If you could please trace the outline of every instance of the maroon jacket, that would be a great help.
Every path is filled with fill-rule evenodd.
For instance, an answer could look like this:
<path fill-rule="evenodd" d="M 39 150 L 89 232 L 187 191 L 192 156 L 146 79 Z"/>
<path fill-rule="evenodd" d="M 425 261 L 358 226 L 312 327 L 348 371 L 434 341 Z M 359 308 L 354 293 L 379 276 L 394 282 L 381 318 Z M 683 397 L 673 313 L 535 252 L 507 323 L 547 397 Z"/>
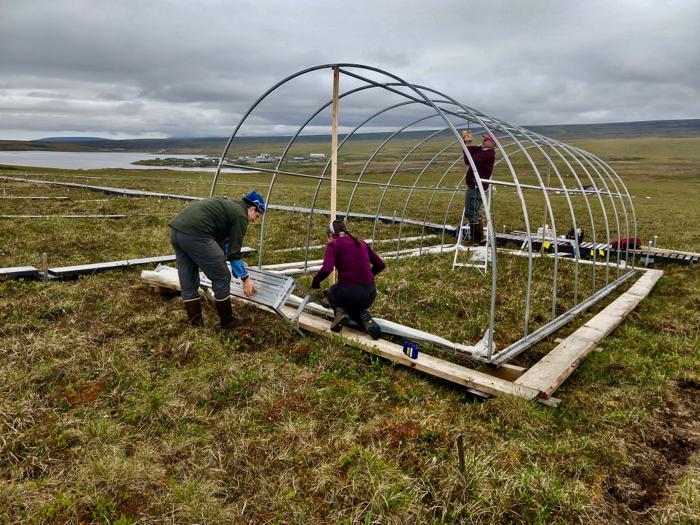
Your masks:
<path fill-rule="evenodd" d="M 338 284 L 351 286 L 365 284 L 374 284 L 374 276 L 385 268 L 385 262 L 361 239 L 359 247 L 349 235 L 342 235 L 329 241 L 325 249 L 323 265 L 319 272 L 313 277 L 312 288 L 319 288 L 320 284 L 332 271 L 334 267 L 338 270 Z"/>
<path fill-rule="evenodd" d="M 481 146 L 468 146 L 467 148 L 477 169 L 480 178 L 481 178 L 484 191 L 488 190 L 488 184 L 483 182 L 491 177 L 495 160 L 495 149 L 485 149 Z M 477 187 L 473 170 L 470 164 L 466 153 L 464 153 L 464 161 L 469 167 L 466 177 L 467 186 L 475 190 Z"/>

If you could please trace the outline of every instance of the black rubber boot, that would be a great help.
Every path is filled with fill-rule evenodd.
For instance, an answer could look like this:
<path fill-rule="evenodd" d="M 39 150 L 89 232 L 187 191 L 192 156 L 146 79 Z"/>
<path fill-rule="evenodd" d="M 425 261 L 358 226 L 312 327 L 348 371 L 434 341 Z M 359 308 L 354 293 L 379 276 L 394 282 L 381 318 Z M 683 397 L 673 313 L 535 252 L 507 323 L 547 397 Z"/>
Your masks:
<path fill-rule="evenodd" d="M 345 310 L 339 307 L 335 308 L 335 315 L 333 320 L 330 326 L 330 330 L 334 332 L 339 332 L 342 328 L 343 323 L 344 323 L 350 319 L 349 316 Z"/>
<path fill-rule="evenodd" d="M 187 313 L 188 320 L 191 326 L 196 327 L 204 327 L 202 312 L 201 301 L 199 297 L 195 299 L 183 300 L 184 306 Z"/>
<path fill-rule="evenodd" d="M 382 334 L 381 329 L 377 323 L 374 320 L 368 310 L 363 310 L 360 315 L 363 327 L 366 333 L 367 333 L 375 340 L 379 339 Z"/>
<path fill-rule="evenodd" d="M 240 327 L 253 320 L 250 318 L 237 316 L 233 314 L 232 304 L 230 297 L 220 300 L 215 300 L 215 306 L 220 319 L 220 325 L 222 329 L 228 329 Z"/>
<path fill-rule="evenodd" d="M 470 227 L 472 236 L 472 241 L 473 245 L 481 245 L 484 241 L 483 226 L 482 219 L 477 220 L 470 223 Z"/>

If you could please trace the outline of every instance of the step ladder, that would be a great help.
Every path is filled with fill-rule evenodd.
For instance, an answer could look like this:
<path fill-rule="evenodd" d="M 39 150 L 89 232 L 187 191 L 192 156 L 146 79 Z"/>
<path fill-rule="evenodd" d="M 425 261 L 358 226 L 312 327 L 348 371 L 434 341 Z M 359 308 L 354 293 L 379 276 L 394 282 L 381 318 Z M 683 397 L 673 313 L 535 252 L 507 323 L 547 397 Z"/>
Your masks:
<path fill-rule="evenodd" d="M 482 275 L 486 275 L 487 270 L 490 259 L 490 248 L 492 240 L 488 234 L 488 228 L 485 235 L 486 241 L 486 245 L 474 246 L 470 245 L 472 237 L 471 226 L 465 223 L 464 211 L 457 232 L 457 236 L 454 253 L 452 269 L 464 267 L 477 269 Z"/>

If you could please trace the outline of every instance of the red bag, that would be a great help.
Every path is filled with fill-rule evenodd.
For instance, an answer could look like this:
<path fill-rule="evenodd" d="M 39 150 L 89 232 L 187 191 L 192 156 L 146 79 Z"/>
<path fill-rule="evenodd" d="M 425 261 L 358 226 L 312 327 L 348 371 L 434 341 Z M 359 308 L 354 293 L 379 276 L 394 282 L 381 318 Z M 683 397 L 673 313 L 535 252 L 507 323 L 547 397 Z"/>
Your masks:
<path fill-rule="evenodd" d="M 617 239 L 611 242 L 610 246 L 612 250 L 616 250 L 619 248 L 620 250 L 631 249 L 637 249 L 641 248 L 642 244 L 641 240 L 635 237 L 629 237 Z"/>

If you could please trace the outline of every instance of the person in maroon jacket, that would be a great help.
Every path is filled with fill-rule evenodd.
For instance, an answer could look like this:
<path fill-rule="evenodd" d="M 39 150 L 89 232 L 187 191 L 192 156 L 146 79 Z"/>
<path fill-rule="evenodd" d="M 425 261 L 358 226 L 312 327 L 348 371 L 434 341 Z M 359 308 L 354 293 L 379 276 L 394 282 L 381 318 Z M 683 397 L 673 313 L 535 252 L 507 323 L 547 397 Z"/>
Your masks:
<path fill-rule="evenodd" d="M 336 268 L 338 272 L 338 283 L 329 287 L 326 293 L 330 304 L 336 314 L 331 326 L 331 330 L 338 332 L 349 318 L 362 327 L 375 340 L 381 336 L 381 328 L 372 318 L 368 310 L 376 298 L 376 289 L 374 276 L 385 269 L 385 263 L 367 243 L 352 236 L 343 220 L 333 220 L 327 230 L 330 241 L 326 245 L 322 267 L 314 277 L 311 285 L 313 289 L 319 289 L 322 281 Z"/>
<path fill-rule="evenodd" d="M 483 240 L 483 228 L 482 219 L 479 211 L 482 205 L 482 199 L 476 181 L 474 171 L 465 152 L 464 154 L 464 163 L 469 166 L 466 177 L 467 189 L 465 196 L 465 215 L 472 233 L 472 240 L 474 244 L 481 244 Z M 488 188 L 488 184 L 482 181 L 490 179 L 495 161 L 495 142 L 493 136 L 487 133 L 482 136 L 482 146 L 473 146 L 470 134 L 465 137 L 464 141 L 475 166 L 485 192 Z"/>

